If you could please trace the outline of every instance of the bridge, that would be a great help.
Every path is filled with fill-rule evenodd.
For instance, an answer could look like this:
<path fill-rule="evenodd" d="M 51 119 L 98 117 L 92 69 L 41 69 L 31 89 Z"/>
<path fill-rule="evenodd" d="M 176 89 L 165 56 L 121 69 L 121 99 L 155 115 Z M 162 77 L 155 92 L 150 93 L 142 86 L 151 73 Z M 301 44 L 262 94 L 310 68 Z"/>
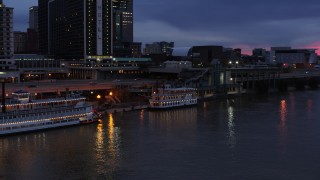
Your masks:
<path fill-rule="evenodd" d="M 11 95 L 11 93 L 22 89 L 30 93 L 57 93 L 69 91 L 69 92 L 74 91 L 90 91 L 107 90 L 111 90 L 125 87 L 129 88 L 150 87 L 156 82 L 151 80 L 136 80 L 110 80 L 109 81 L 105 80 L 98 81 L 82 80 L 68 80 L 44 81 L 24 82 L 20 83 L 6 84 L 5 90 L 7 95 Z"/>
<path fill-rule="evenodd" d="M 239 93 L 243 90 L 250 91 L 268 91 L 269 89 L 276 90 L 286 90 L 290 87 L 294 87 L 300 89 L 302 89 L 307 86 L 314 87 L 318 87 L 320 75 L 320 70 L 295 70 L 290 73 L 281 73 L 281 69 L 277 68 L 267 68 L 229 68 L 225 69 L 203 68 L 194 72 L 198 72 L 192 77 L 185 80 L 184 85 L 199 88 L 199 94 L 205 96 L 220 93 Z M 55 93 L 60 94 L 61 92 L 72 91 L 84 92 L 99 91 L 108 91 L 120 89 L 126 89 L 128 93 L 139 93 L 144 94 L 151 93 L 147 90 L 157 83 L 156 80 L 140 79 L 115 79 L 113 80 L 99 80 L 95 81 L 89 80 L 52 80 L 16 83 L 10 84 L 6 84 L 6 95 L 11 95 L 11 93 L 22 89 L 34 94 L 43 93 Z M 223 74 L 224 78 L 221 80 L 220 74 Z"/>
<path fill-rule="evenodd" d="M 241 84 L 246 90 L 267 91 L 270 89 L 275 90 L 286 91 L 290 87 L 294 87 L 298 89 L 302 89 L 308 86 L 314 88 L 318 86 L 319 82 L 320 74 L 320 70 L 310 69 L 296 69 L 291 72 L 287 73 L 282 73 L 280 68 L 253 68 L 255 69 L 248 68 L 230 68 L 232 82 L 230 84 Z"/>
<path fill-rule="evenodd" d="M 291 72 L 287 73 L 283 73 L 281 68 L 275 67 L 243 67 L 231 68 L 211 67 L 211 68 L 198 71 L 190 78 L 185 81 L 186 85 L 198 88 L 199 94 L 203 97 L 221 93 L 230 94 L 235 94 L 245 92 L 255 91 L 259 92 L 278 91 L 286 91 L 292 87 L 297 89 L 312 88 L 317 88 L 319 84 L 320 80 L 320 70 L 314 69 L 295 69 Z"/>

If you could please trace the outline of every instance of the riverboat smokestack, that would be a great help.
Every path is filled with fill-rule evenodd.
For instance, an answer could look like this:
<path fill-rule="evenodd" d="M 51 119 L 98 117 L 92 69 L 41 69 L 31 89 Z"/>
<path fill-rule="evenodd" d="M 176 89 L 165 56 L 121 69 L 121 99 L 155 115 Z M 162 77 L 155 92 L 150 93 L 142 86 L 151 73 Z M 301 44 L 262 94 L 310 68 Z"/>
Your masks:
<path fill-rule="evenodd" d="M 6 94 L 5 89 L 5 82 L 2 82 L 2 113 L 6 113 L 6 108 L 5 103 L 6 105 L 5 100 L 6 97 L 5 92 Z"/>

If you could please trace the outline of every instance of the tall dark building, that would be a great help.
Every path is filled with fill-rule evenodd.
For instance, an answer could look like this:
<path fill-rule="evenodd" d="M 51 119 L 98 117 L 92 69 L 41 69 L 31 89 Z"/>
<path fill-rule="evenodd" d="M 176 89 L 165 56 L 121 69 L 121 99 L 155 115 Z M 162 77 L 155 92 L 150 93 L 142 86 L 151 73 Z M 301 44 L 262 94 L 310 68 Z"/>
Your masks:
<path fill-rule="evenodd" d="M 133 0 L 112 0 L 113 6 L 113 27 L 114 49 L 114 56 L 117 57 L 139 57 L 141 54 L 141 43 L 135 42 L 133 42 Z"/>
<path fill-rule="evenodd" d="M 5 81 L 6 82 L 19 82 L 19 71 L 17 71 L 14 58 L 13 59 L 14 49 L 14 42 L 13 21 L 13 8 L 9 7 L 6 7 L 2 0 L 0 0 L 0 71 L 1 71 L 0 75 L 0 79 Z"/>
<path fill-rule="evenodd" d="M 26 53 L 36 54 L 39 53 L 39 42 L 38 37 L 39 39 L 38 30 L 39 29 L 38 26 L 38 6 L 33 6 L 29 8 L 29 27 L 27 30 Z"/>
<path fill-rule="evenodd" d="M 27 49 L 26 47 L 27 52 L 25 53 L 34 54 L 38 54 L 39 52 L 39 46 L 38 35 L 38 31 L 36 29 L 28 28 L 27 31 L 27 39 L 26 43 Z"/>
<path fill-rule="evenodd" d="M 3 4 L 2 0 L 0 0 L 0 25 L 1 23 L 0 30 L 0 59 L 10 59 L 13 57 L 14 49 L 14 41 L 13 22 L 13 8 L 9 7 L 7 7 Z"/>
<path fill-rule="evenodd" d="M 69 0 L 38 0 L 39 10 L 39 37 L 41 53 L 51 55 L 55 57 L 68 60 L 73 59 L 77 60 L 82 59 L 107 59 L 111 57 L 113 49 L 112 26 L 112 0 L 94 0 L 96 1 L 88 0 L 81 1 Z"/>
<path fill-rule="evenodd" d="M 27 53 L 27 34 L 26 32 L 16 31 L 14 33 L 14 54 L 23 54 Z"/>
<path fill-rule="evenodd" d="M 29 8 L 29 28 L 38 31 L 38 6 L 33 6 Z"/>
<path fill-rule="evenodd" d="M 44 55 L 48 55 L 48 4 L 49 0 L 38 0 L 38 17 L 39 43 L 39 53 Z"/>
<path fill-rule="evenodd" d="M 113 6 L 113 21 L 114 41 L 115 43 L 120 42 L 133 42 L 133 0 L 112 0 Z"/>

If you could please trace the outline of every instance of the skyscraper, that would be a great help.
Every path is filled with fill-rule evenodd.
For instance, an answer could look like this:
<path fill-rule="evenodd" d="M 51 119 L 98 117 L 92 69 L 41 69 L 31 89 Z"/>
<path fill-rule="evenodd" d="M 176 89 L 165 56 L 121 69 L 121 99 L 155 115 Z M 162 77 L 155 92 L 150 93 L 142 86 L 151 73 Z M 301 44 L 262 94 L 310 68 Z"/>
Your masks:
<path fill-rule="evenodd" d="M 16 70 L 15 60 L 13 59 L 14 49 L 14 42 L 13 21 L 13 8 L 7 7 L 4 5 L 2 0 L 0 0 L 0 79 L 5 81 L 6 82 L 19 82 L 19 71 Z"/>
<path fill-rule="evenodd" d="M 113 6 L 113 27 L 114 49 L 114 56 L 119 57 L 137 57 L 141 56 L 141 43 L 133 42 L 133 0 L 112 0 Z"/>
<path fill-rule="evenodd" d="M 114 41 L 115 43 L 124 42 L 133 42 L 133 0 L 112 0 L 113 4 L 113 23 L 114 37 Z"/>
<path fill-rule="evenodd" d="M 38 0 L 38 19 L 39 37 L 39 48 L 40 54 L 46 55 L 50 54 L 48 52 L 48 4 L 49 0 Z"/>
<path fill-rule="evenodd" d="M 27 32 L 15 31 L 14 34 L 14 54 L 23 54 L 27 53 Z"/>
<path fill-rule="evenodd" d="M 111 57 L 113 48 L 112 45 L 113 42 L 112 37 L 112 0 L 94 0 L 96 1 L 88 0 L 81 1 L 69 0 L 38 0 L 39 10 L 39 37 L 41 53 L 50 55 L 64 59 L 106 59 Z"/>
<path fill-rule="evenodd" d="M 37 54 L 39 51 L 39 43 L 38 38 L 39 40 L 38 34 L 39 30 L 38 15 L 38 6 L 33 6 L 29 8 L 29 27 L 27 30 L 27 34 L 26 49 L 26 53 Z"/>
<path fill-rule="evenodd" d="M 14 43 L 13 24 L 13 8 L 7 7 L 4 5 L 2 0 L 0 0 L 0 25 L 1 23 L 0 30 L 0 59 L 10 59 L 13 57 L 14 47 Z"/>
<path fill-rule="evenodd" d="M 112 56 L 113 52 L 113 47 L 112 24 L 112 0 L 99 0 L 93 1 L 87 0 L 86 3 L 86 24 L 85 28 L 86 32 L 86 54 L 92 58 L 97 59 L 93 57 L 97 55 L 97 58 L 101 57 L 106 60 L 107 56 Z"/>
<path fill-rule="evenodd" d="M 38 6 L 33 6 L 29 8 L 29 28 L 38 31 Z"/>

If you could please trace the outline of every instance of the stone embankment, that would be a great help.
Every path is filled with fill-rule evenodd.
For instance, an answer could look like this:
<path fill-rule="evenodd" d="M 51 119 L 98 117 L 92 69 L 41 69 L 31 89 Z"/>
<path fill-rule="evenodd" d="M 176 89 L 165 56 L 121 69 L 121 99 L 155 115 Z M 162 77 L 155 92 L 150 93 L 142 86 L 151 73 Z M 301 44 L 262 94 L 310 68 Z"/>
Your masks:
<path fill-rule="evenodd" d="M 109 114 L 110 113 L 117 113 L 131 111 L 144 109 L 148 108 L 148 105 L 139 105 L 133 106 L 134 105 L 127 107 L 117 107 L 109 108 L 105 110 L 105 113 Z"/>

